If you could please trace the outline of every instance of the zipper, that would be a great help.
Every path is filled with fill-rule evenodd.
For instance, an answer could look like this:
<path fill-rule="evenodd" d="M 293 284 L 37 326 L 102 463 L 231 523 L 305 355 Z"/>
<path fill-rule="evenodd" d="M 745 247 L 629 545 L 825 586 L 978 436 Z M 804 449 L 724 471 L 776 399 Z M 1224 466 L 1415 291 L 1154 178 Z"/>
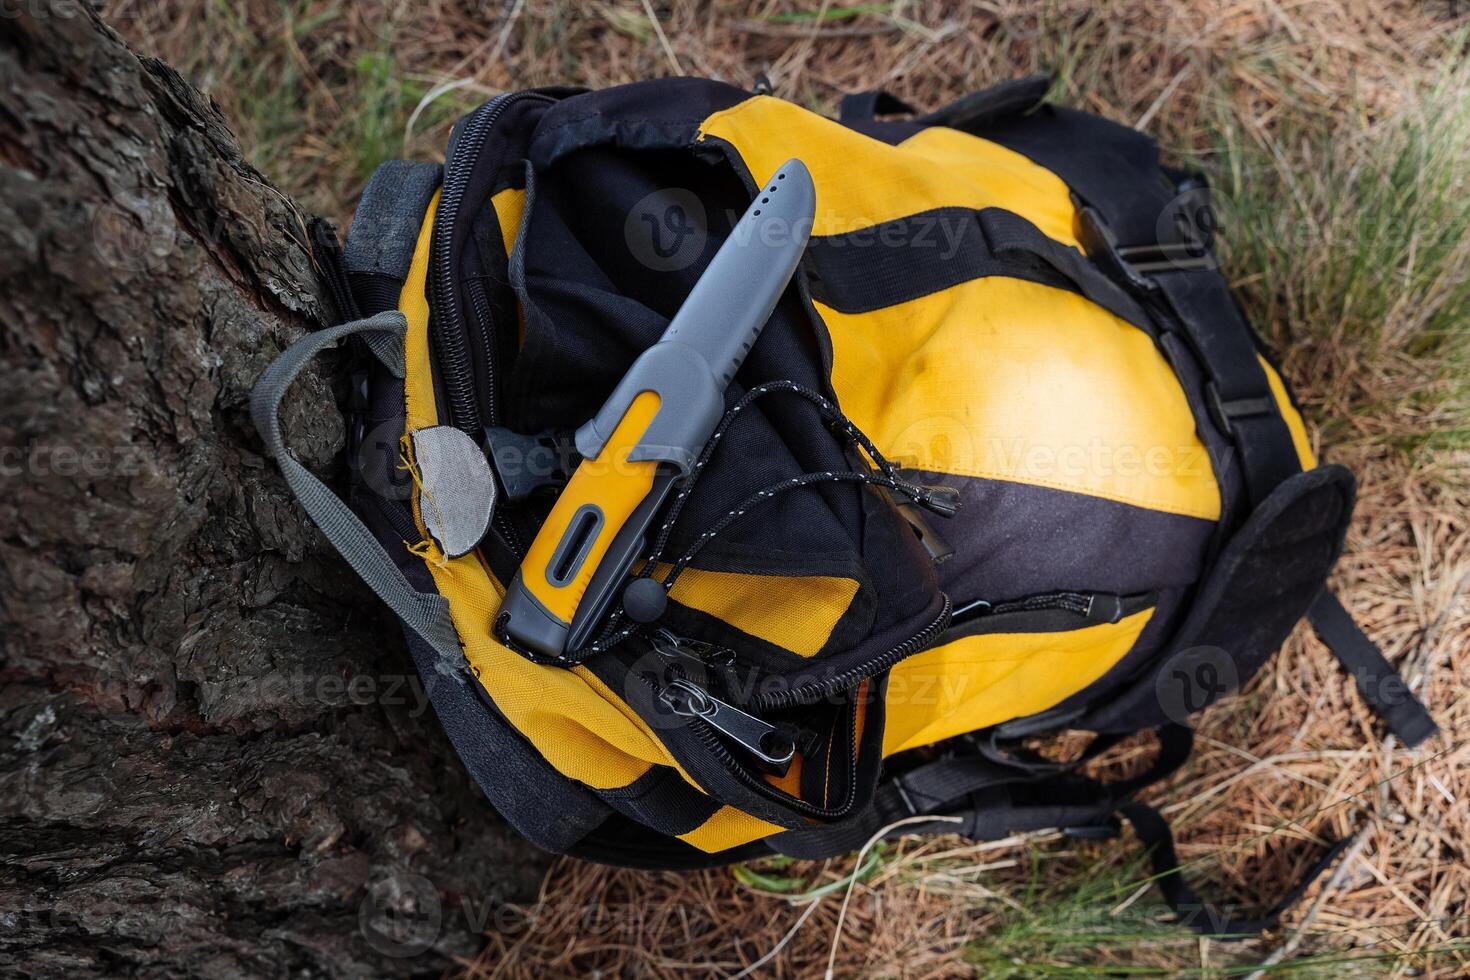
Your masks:
<path fill-rule="evenodd" d="M 458 291 L 454 288 L 454 271 L 452 258 L 453 225 L 463 201 L 464 193 L 493 125 L 509 105 L 522 98 L 545 98 L 534 93 L 520 92 L 498 96 L 477 109 L 466 121 L 455 143 L 453 158 L 446 163 L 437 216 L 430 244 L 430 299 L 435 321 L 435 355 L 445 393 L 450 423 L 478 439 L 484 424 L 497 424 L 495 372 L 492 357 L 494 322 L 483 316 L 489 309 L 473 311 L 489 336 L 478 337 L 485 350 L 471 350 L 472 337 L 465 324 Z M 475 380 L 474 361 L 477 357 L 486 366 L 484 400 L 488 417 L 482 420 Z"/>
<path fill-rule="evenodd" d="M 790 738 L 777 727 L 709 694 L 707 690 L 681 677 L 660 688 L 652 679 L 644 678 L 654 689 L 660 700 L 686 719 L 686 726 L 716 762 L 741 784 L 758 795 L 777 802 L 805 816 L 827 820 L 843 816 L 850 810 L 856 791 L 858 760 L 854 740 L 857 703 L 846 706 L 846 794 L 837 808 L 821 808 L 783 792 L 751 774 L 723 743 L 728 738 L 764 762 L 771 753 L 760 749 L 768 730 Z M 838 691 L 854 688 L 861 682 L 930 645 L 948 626 L 953 607 L 945 594 L 940 615 L 905 642 L 872 659 L 829 678 L 751 699 L 752 711 L 770 710 L 818 701 Z M 701 666 L 707 666 L 710 659 L 698 656 L 693 650 L 703 649 L 715 656 L 724 648 L 684 639 L 662 630 L 665 643 L 675 649 L 662 651 L 667 658 L 688 657 Z M 669 699 L 682 697 L 702 698 L 715 706 L 714 711 L 677 710 Z"/>
<path fill-rule="evenodd" d="M 1004 631 L 1026 633 L 1061 632 L 1097 625 L 1112 624 L 1155 605 L 1157 595 L 1153 592 L 1124 595 L 1105 592 L 1084 593 L 1063 591 L 1039 594 L 1018 599 L 999 602 L 977 599 L 966 603 L 957 610 L 951 622 L 952 635 L 957 637 Z"/>
<path fill-rule="evenodd" d="M 944 604 L 938 617 L 906 641 L 880 655 L 826 678 L 798 685 L 785 690 L 758 694 L 748 700 L 748 706 L 753 710 L 777 710 L 821 700 L 833 694 L 856 687 L 858 683 L 889 668 L 933 643 L 949 626 L 952 616 L 952 605 L 947 595 L 943 595 Z M 667 630 L 660 630 L 657 635 L 665 642 L 662 646 L 656 642 L 654 647 L 668 656 L 672 653 L 688 656 L 700 667 L 716 666 L 725 672 L 733 668 L 733 651 L 712 644 L 680 637 Z"/>
<path fill-rule="evenodd" d="M 1035 595 L 1019 599 L 997 602 L 979 599 L 966 603 L 955 610 L 952 622 L 956 624 L 979 617 L 1019 612 L 1030 612 L 1056 610 L 1071 612 L 1084 617 L 1090 616 L 1098 597 L 1097 593 L 1085 593 L 1061 591 Z"/>
<path fill-rule="evenodd" d="M 485 425 L 493 425 L 498 417 L 498 407 L 494 401 L 498 390 L 499 340 L 498 329 L 483 279 L 476 277 L 465 283 L 470 302 L 470 318 L 468 336 L 476 350 L 475 357 L 485 370 L 485 382 L 483 387 L 486 409 Z"/>
<path fill-rule="evenodd" d="M 848 751 L 843 753 L 847 762 L 846 794 L 839 806 L 830 809 L 815 806 L 796 796 L 789 795 L 751 774 L 745 764 L 735 757 L 725 745 L 723 736 L 733 738 L 722 728 L 717 728 L 709 718 L 696 714 L 684 715 L 686 728 L 714 760 L 741 785 L 758 796 L 775 802 L 803 816 L 826 820 L 843 817 L 851 808 L 856 791 L 857 761 L 852 745 L 856 705 L 850 705 L 847 714 L 847 737 Z M 662 701 L 664 692 L 653 685 Z M 742 748 L 750 748 L 742 741 Z M 688 683 L 676 681 L 672 684 Z M 835 750 L 829 745 L 829 752 Z"/>
<path fill-rule="evenodd" d="M 734 673 L 735 655 L 733 650 L 705 641 L 697 640 L 677 635 L 667 628 L 661 628 L 655 631 L 650 641 L 655 652 L 683 672 L 686 678 L 690 679 L 710 676 L 710 668 L 717 670 L 716 678 L 721 681 L 727 692 L 737 690 L 737 680 Z"/>
<path fill-rule="evenodd" d="M 521 92 L 500 95 L 481 106 L 467 119 L 454 144 L 453 156 L 446 164 L 430 249 L 429 293 L 432 315 L 435 362 L 450 424 L 482 441 L 485 427 L 498 424 L 497 334 L 495 321 L 482 283 L 474 281 L 466 285 L 475 329 L 470 329 L 455 283 L 452 249 L 453 231 L 469 180 L 478 164 L 490 131 L 508 106 L 521 99 L 546 97 L 533 93 Z M 496 508 L 492 523 L 502 540 L 515 557 L 523 557 L 527 549 L 515 527 L 500 508 Z M 476 383 L 475 364 L 484 369 L 483 391 Z"/>
<path fill-rule="evenodd" d="M 778 728 L 712 695 L 705 689 L 681 677 L 661 689 L 660 698 L 674 714 L 687 718 L 697 718 L 724 735 L 765 764 L 783 770 L 789 766 L 795 754 L 796 740 Z"/>
<path fill-rule="evenodd" d="M 1071 612 L 1084 617 L 1090 616 L 1096 602 L 1097 593 L 1055 592 L 1038 595 L 992 605 L 990 614 L 999 614 L 1048 610 L 1061 610 Z"/>
<path fill-rule="evenodd" d="M 889 669 L 899 662 L 929 646 L 947 629 L 952 615 L 952 604 L 948 596 L 942 594 L 943 605 L 939 616 L 919 632 L 904 642 L 880 655 L 830 677 L 800 685 L 784 690 L 757 695 L 750 704 L 756 710 L 775 710 L 813 702 L 854 687 L 863 680 Z"/>

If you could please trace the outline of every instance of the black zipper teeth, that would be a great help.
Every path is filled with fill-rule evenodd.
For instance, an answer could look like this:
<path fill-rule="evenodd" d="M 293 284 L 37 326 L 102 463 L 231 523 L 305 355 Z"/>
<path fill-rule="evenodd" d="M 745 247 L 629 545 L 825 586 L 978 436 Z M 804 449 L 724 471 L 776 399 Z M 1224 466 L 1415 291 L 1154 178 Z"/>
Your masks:
<path fill-rule="evenodd" d="M 434 313 L 437 366 L 443 382 L 451 424 L 478 438 L 481 425 L 481 416 L 476 395 L 472 356 L 453 280 L 451 256 L 453 222 L 461 205 L 466 186 L 490 128 L 509 104 L 529 93 L 513 93 L 497 97 L 475 111 L 456 140 L 454 156 L 446 168 L 437 212 L 449 222 L 436 220 L 431 240 L 431 307 Z M 490 424 L 495 424 L 495 413 L 492 366 L 487 363 L 487 407 L 490 412 Z"/>
<path fill-rule="evenodd" d="M 494 523 L 503 541 L 516 557 L 524 559 L 527 549 L 521 540 L 517 531 L 503 512 L 497 507 L 494 516 Z"/>
<path fill-rule="evenodd" d="M 485 369 L 485 387 L 486 425 L 494 425 L 498 415 L 496 400 L 497 387 L 496 372 L 496 359 L 492 351 L 495 346 L 495 326 L 482 280 L 475 280 L 470 283 L 470 296 L 474 307 L 473 311 L 480 328 L 473 335 L 482 347 L 477 355 Z M 494 507 L 492 521 L 502 540 L 517 558 L 524 558 L 527 549 L 503 508 Z M 477 439 L 482 438 L 482 432 L 477 430 L 470 433 Z"/>
<path fill-rule="evenodd" d="M 498 423 L 496 364 L 494 354 L 494 324 L 483 289 L 469 291 L 478 329 L 472 338 L 460 309 L 458 292 L 453 288 L 452 245 L 452 224 L 461 205 L 466 186 L 490 130 L 507 106 L 531 93 L 512 93 L 496 97 L 475 111 L 456 140 L 454 156 L 446 166 L 437 214 L 448 217 L 447 223 L 436 220 L 431 241 L 430 295 L 434 327 L 434 352 L 451 424 L 479 440 L 482 426 Z M 497 507 L 493 523 L 510 550 L 520 558 L 527 550 L 508 518 Z M 474 358 L 479 358 L 485 370 L 483 424 L 475 378 Z M 483 349 L 470 351 L 472 340 Z"/>
<path fill-rule="evenodd" d="M 495 425 L 498 414 L 496 407 L 497 382 L 497 329 L 483 280 L 476 278 L 467 283 L 475 329 L 469 332 L 470 339 L 479 348 L 473 355 L 484 368 L 484 412 L 486 425 Z"/>
<path fill-rule="evenodd" d="M 1093 594 L 1070 592 L 1058 592 L 1043 594 L 1022 599 L 992 604 L 987 616 L 999 615 L 1008 613 L 1053 610 L 1064 610 L 1087 616 L 1095 599 Z"/>
<path fill-rule="evenodd" d="M 940 615 L 926 627 L 903 643 L 881 655 L 826 679 L 756 697 L 749 704 L 756 710 L 780 709 L 819 700 L 834 693 L 852 688 L 865 679 L 890 668 L 905 658 L 926 648 L 947 628 L 953 607 L 948 595 L 943 595 L 943 605 Z"/>

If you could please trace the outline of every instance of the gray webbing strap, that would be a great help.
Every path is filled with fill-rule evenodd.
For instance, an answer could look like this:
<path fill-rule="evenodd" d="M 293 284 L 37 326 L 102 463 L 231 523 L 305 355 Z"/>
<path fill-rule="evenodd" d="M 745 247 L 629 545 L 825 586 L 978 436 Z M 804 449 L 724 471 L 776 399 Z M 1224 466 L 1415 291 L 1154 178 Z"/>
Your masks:
<path fill-rule="evenodd" d="M 251 394 L 251 416 L 269 455 L 274 457 L 298 502 L 348 564 L 391 610 L 451 664 L 459 663 L 463 657 L 446 600 L 437 594 L 417 592 L 408 582 L 376 538 L 341 499 L 297 461 L 284 444 L 279 421 L 279 404 L 288 389 L 313 356 L 350 336 L 361 336 L 373 353 L 397 378 L 404 375 L 403 337 L 408 325 L 399 311 L 386 311 L 370 318 L 310 333 L 279 355 L 258 380 Z"/>

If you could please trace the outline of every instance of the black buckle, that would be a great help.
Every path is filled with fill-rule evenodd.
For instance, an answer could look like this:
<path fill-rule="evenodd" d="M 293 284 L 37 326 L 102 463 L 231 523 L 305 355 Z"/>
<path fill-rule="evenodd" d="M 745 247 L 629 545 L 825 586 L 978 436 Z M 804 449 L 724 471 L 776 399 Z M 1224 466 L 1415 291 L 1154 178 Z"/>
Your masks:
<path fill-rule="evenodd" d="M 1201 239 L 1173 242 L 1156 242 L 1128 245 L 1119 242 L 1099 212 L 1094 207 L 1078 203 L 1079 238 L 1089 258 L 1101 265 L 1115 278 L 1122 280 L 1137 291 L 1152 292 L 1158 288 L 1151 275 L 1163 272 L 1183 272 L 1215 269 L 1216 262 L 1210 242 Z"/>
<path fill-rule="evenodd" d="M 1209 381 L 1205 388 L 1206 403 L 1212 420 L 1224 435 L 1234 437 L 1234 421 L 1240 419 L 1273 415 L 1277 410 L 1276 402 L 1270 394 L 1227 400 L 1223 399 L 1215 381 Z"/>
<path fill-rule="evenodd" d="M 560 488 L 565 485 L 579 460 L 570 435 L 548 431 L 533 435 L 522 434 L 503 427 L 486 427 L 484 431 L 484 448 L 508 500 L 521 500 L 544 487 Z"/>

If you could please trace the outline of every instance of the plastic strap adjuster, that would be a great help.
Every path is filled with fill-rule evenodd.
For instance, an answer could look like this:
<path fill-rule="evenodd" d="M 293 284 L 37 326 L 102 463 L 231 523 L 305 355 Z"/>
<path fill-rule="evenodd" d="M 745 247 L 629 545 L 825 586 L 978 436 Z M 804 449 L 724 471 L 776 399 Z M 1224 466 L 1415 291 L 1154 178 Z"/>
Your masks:
<path fill-rule="evenodd" d="M 1263 395 L 1232 399 L 1227 400 L 1222 398 L 1217 384 L 1213 381 L 1208 381 L 1205 387 L 1205 395 L 1209 413 L 1216 426 L 1227 436 L 1234 436 L 1234 422 L 1241 419 L 1272 415 L 1277 412 L 1276 402 L 1269 392 Z"/>
<path fill-rule="evenodd" d="M 1154 242 L 1126 245 L 1120 243 L 1096 208 L 1079 203 L 1078 216 L 1080 240 L 1089 256 L 1137 291 L 1152 292 L 1159 287 L 1152 277 L 1160 273 L 1201 271 L 1217 268 L 1211 244 L 1206 240 L 1196 239 L 1174 242 Z"/>

